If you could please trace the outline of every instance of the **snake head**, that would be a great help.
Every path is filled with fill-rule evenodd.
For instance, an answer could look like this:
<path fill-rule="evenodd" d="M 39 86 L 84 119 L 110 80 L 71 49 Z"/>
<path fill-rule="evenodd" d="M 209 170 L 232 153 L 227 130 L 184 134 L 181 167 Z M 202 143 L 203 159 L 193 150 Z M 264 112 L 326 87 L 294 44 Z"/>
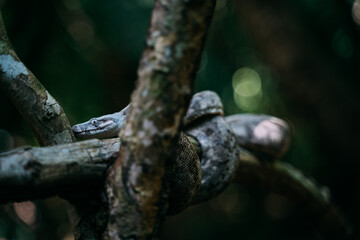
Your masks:
<path fill-rule="evenodd" d="M 129 105 L 121 111 L 113 114 L 110 114 L 95 118 L 93 118 L 88 121 L 73 126 L 72 129 L 76 137 L 82 139 L 90 139 L 94 138 L 103 139 L 107 138 L 116 137 L 123 126 L 124 126 L 127 112 L 129 108 Z"/>

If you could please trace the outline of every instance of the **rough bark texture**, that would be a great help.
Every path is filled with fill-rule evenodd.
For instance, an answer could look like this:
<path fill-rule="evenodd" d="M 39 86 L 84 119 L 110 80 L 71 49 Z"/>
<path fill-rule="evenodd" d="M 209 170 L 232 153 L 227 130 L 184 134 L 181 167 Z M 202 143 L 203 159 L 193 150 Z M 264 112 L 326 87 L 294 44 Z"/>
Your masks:
<path fill-rule="evenodd" d="M 156 231 L 157 220 L 161 219 L 166 211 L 166 188 L 165 183 L 168 178 L 165 173 L 171 166 L 170 157 L 173 153 L 172 146 L 176 139 L 183 115 L 184 115 L 191 96 L 193 83 L 198 67 L 206 33 L 209 26 L 214 7 L 216 1 L 202 0 L 158 0 L 155 4 L 145 48 L 138 71 L 138 85 L 132 96 L 132 106 L 124 129 L 121 133 L 122 144 L 119 158 L 115 163 L 109 177 L 108 195 L 111 207 L 106 239 L 142 239 L 153 237 Z"/>
<path fill-rule="evenodd" d="M 62 108 L 44 87 L 23 63 L 19 60 L 8 39 L 1 15 L 0 13 L 0 85 L 9 98 L 14 104 L 18 110 L 27 121 L 32 128 L 38 142 L 41 146 L 59 144 L 73 142 L 75 138 L 73 134 L 68 120 Z"/>
<path fill-rule="evenodd" d="M 41 146 L 46 146 L 74 142 L 75 138 L 67 117 L 59 103 L 55 100 L 40 82 L 22 62 L 20 61 L 12 47 L 6 33 L 5 27 L 0 12 L 0 85 L 1 87 L 18 110 L 31 127 L 38 142 Z M 82 217 L 83 213 L 87 214 L 89 209 L 94 209 L 94 207 L 90 202 L 82 203 L 78 206 L 86 210 L 77 213 L 76 207 L 69 205 L 70 213 L 72 213 L 70 218 L 76 239 L 80 239 L 81 232 L 86 233 L 86 237 L 90 233 L 96 232 L 98 223 L 93 223 L 94 216 Z M 95 233 L 90 236 L 82 239 L 91 239 Z M 88 203 L 92 205 L 84 207 Z M 51 192 L 52 189 L 47 189 Z"/>
<path fill-rule="evenodd" d="M 107 169 L 118 156 L 118 151 L 120 147 L 120 142 L 118 138 L 102 140 L 95 139 L 74 143 L 41 148 L 31 147 L 27 147 L 21 148 L 11 151 L 0 153 L 0 187 L 4 193 L 0 197 L 0 203 L 4 203 L 14 201 L 31 200 L 59 195 L 65 198 L 71 197 L 72 200 L 83 200 L 84 195 L 93 192 L 99 192 L 104 185 L 104 178 Z M 175 214 L 185 209 L 190 203 L 194 195 L 198 192 L 201 182 L 201 171 L 199 158 L 194 146 L 189 140 L 196 141 L 182 133 L 175 147 L 176 155 L 174 162 L 174 175 L 170 181 L 171 186 L 174 190 L 174 194 L 169 199 L 170 208 L 168 214 Z M 19 191 L 13 191 L 13 189 L 19 189 Z"/>
<path fill-rule="evenodd" d="M 109 165 L 116 159 L 120 145 L 119 139 L 110 139 L 101 141 L 95 139 L 87 141 L 41 148 L 31 147 L 22 148 L 0 154 L 0 188 L 4 192 L 0 196 L 0 202 L 31 200 L 58 195 L 63 196 L 72 195 L 83 195 L 96 186 L 101 186 L 104 182 L 105 171 Z"/>
<path fill-rule="evenodd" d="M 22 148 L 0 154 L 0 188 L 3 189 L 0 198 L 0 202 L 4 203 L 10 201 L 29 200 L 56 195 L 66 196 L 75 192 L 82 196 L 89 196 L 88 201 L 94 196 L 89 194 L 89 187 L 100 186 L 107 168 L 118 156 L 119 138 L 104 140 L 90 140 L 77 143 L 42 148 L 32 147 Z M 347 234 L 348 228 L 338 211 L 331 203 L 328 188 L 318 186 L 313 180 L 307 177 L 298 170 L 285 163 L 266 164 L 262 163 L 253 155 L 249 152 L 241 149 L 239 157 L 239 167 L 234 181 L 248 186 L 253 185 L 275 192 L 288 198 L 303 207 L 311 219 L 316 222 L 326 235 L 333 235 L 341 239 Z M 190 142 L 195 146 L 199 146 L 195 139 L 189 138 Z M 93 219 L 97 212 L 91 211 Z M 52 191 L 42 191 L 51 187 Z"/>

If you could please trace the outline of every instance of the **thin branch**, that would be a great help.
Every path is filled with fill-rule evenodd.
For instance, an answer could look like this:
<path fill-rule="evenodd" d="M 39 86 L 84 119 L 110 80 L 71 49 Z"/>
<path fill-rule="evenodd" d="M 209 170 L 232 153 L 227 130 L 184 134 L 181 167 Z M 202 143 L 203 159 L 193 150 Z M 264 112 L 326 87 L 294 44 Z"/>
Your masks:
<path fill-rule="evenodd" d="M 253 158 L 248 158 L 247 160 L 243 158 L 241 160 L 241 166 L 238 170 L 234 182 L 240 183 L 249 186 L 256 186 L 279 194 L 289 199 L 304 209 L 311 222 L 326 236 L 331 236 L 332 239 L 343 239 L 350 235 L 350 231 L 349 226 L 331 201 L 329 188 L 320 186 L 313 180 L 305 175 L 299 170 L 287 163 L 281 162 L 277 162 L 271 165 L 262 163 Z"/>
<path fill-rule="evenodd" d="M 20 61 L 12 47 L 6 33 L 5 27 L 0 12 L 0 85 L 3 90 L 32 128 L 38 142 L 42 146 L 74 142 L 75 139 L 68 120 L 62 108 L 58 103 L 24 64 Z"/>
<path fill-rule="evenodd" d="M 72 131 L 67 117 L 62 108 L 39 81 L 24 64 L 20 61 L 12 47 L 6 33 L 5 27 L 0 12 L 0 83 L 1 87 L 27 122 L 29 123 L 38 142 L 42 146 L 47 146 L 74 142 L 75 138 Z M 90 204 L 96 200 L 91 202 L 87 201 L 80 201 L 80 204 L 68 205 L 70 215 L 70 219 L 74 233 L 76 239 L 93 239 L 97 236 L 101 235 L 100 230 L 96 227 L 99 225 L 96 221 L 95 212 L 91 217 L 87 214 L 96 207 Z M 66 169 L 58 169 L 54 168 L 50 169 L 45 167 L 48 172 L 46 174 L 49 185 L 38 192 L 34 188 L 34 194 L 51 195 L 54 191 L 50 186 L 53 184 L 50 176 L 56 171 L 66 171 Z M 33 188 L 23 188 L 24 193 L 28 192 Z M 77 177 L 73 175 L 66 181 L 71 181 L 71 177 Z M 13 179 L 15 184 L 18 179 Z M 37 174 L 36 170 L 31 174 Z M 21 179 L 21 181 L 26 181 L 26 179 Z M 83 196 L 84 200 L 88 196 Z M 69 171 L 73 170 L 70 166 Z M 100 208 L 99 212 L 104 210 Z M 101 206 L 101 204 L 96 205 Z"/>
<path fill-rule="evenodd" d="M 138 85 L 132 96 L 132 107 L 127 118 L 127 122 L 120 137 L 123 144 L 120 150 L 120 156 L 113 166 L 109 179 L 108 195 L 110 203 L 110 214 L 106 238 L 110 239 L 147 238 L 155 234 L 159 222 L 167 211 L 166 200 L 167 188 L 165 184 L 169 174 L 164 174 L 171 171 L 170 157 L 174 152 L 173 146 L 177 139 L 180 123 L 189 103 L 192 91 L 192 87 L 199 64 L 203 45 L 215 4 L 215 0 L 157 0 L 155 4 L 147 39 L 138 71 Z"/>

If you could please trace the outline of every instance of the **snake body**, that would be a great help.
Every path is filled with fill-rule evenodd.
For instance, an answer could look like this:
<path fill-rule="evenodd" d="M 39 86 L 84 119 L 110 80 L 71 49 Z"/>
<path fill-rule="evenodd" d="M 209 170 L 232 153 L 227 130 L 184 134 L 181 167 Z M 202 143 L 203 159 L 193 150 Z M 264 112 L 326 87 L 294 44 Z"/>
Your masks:
<path fill-rule="evenodd" d="M 232 180 L 239 164 L 239 145 L 268 159 L 275 159 L 282 156 L 288 147 L 290 133 L 288 124 L 281 119 L 266 115 L 242 114 L 234 115 L 224 118 L 223 107 L 220 99 L 216 93 L 211 91 L 202 91 L 193 96 L 186 114 L 183 120 L 185 133 L 198 141 L 201 147 L 200 160 L 192 146 L 183 133 L 180 136 L 176 149 L 176 157 L 173 169 L 173 178 L 170 184 L 171 191 L 169 199 L 169 214 L 175 214 L 181 211 L 191 203 L 205 201 L 221 192 Z M 105 115 L 76 125 L 72 128 L 76 137 L 83 139 L 117 137 L 126 120 L 126 115 L 131 104 L 117 113 Z"/>

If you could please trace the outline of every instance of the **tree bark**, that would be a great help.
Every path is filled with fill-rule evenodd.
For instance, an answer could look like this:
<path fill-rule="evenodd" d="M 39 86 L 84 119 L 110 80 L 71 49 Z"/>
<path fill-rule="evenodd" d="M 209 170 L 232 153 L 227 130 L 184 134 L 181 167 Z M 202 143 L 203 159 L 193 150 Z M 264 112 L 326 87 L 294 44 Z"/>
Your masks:
<path fill-rule="evenodd" d="M 22 148 L 0 154 L 0 188 L 3 192 L 0 197 L 0 202 L 4 203 L 14 201 L 33 200 L 58 195 L 64 197 L 72 196 L 72 198 L 79 197 L 91 191 L 95 188 L 99 191 L 104 185 L 106 170 L 111 163 L 118 157 L 118 152 L 120 145 L 119 139 L 110 139 L 101 141 L 94 139 L 93 140 L 41 148 L 31 147 Z"/>
<path fill-rule="evenodd" d="M 118 156 L 120 143 L 119 138 L 100 140 L 95 139 L 76 143 L 41 148 L 33 147 L 22 148 L 0 154 L 0 187 L 3 193 L 0 197 L 0 202 L 4 203 L 13 201 L 30 200 L 56 195 L 65 196 L 71 195 L 83 200 L 85 196 L 93 197 L 89 194 L 93 188 L 102 189 L 107 170 Z M 348 229 L 345 221 L 331 202 L 329 190 L 325 187 L 319 186 L 311 179 L 287 163 L 277 162 L 273 164 L 266 164 L 260 161 L 252 154 L 240 147 L 241 152 L 239 159 L 239 165 L 234 182 L 250 186 L 255 186 L 272 191 L 286 197 L 305 209 L 306 213 L 325 235 L 333 235 L 341 239 L 348 234 Z M 195 148 L 199 150 L 199 144 L 195 139 L 190 138 Z"/>
<path fill-rule="evenodd" d="M 173 146 L 177 139 L 181 120 L 187 108 L 192 92 L 192 87 L 199 64 L 206 34 L 208 29 L 215 4 L 214 0 L 178 0 L 174 1 L 166 0 L 159 0 L 155 3 L 145 49 L 139 66 L 137 87 L 132 96 L 132 107 L 127 118 L 127 122 L 120 136 L 122 144 L 119 157 L 110 172 L 107 191 L 110 203 L 110 216 L 105 239 L 145 239 L 156 236 L 158 228 L 167 209 L 168 180 L 172 166 L 171 157 L 174 151 Z"/>
<path fill-rule="evenodd" d="M 75 139 L 68 120 L 62 108 L 39 81 L 19 59 L 13 49 L 7 36 L 2 17 L 0 12 L 0 85 L 9 98 L 14 104 L 18 110 L 27 121 L 32 128 L 38 142 L 42 146 L 74 142 Z"/>
<path fill-rule="evenodd" d="M 34 134 L 38 142 L 42 146 L 46 146 L 74 142 L 75 138 L 67 117 L 59 103 L 55 100 L 40 82 L 19 59 L 13 49 L 7 36 L 4 24 L 0 13 L 0 82 L 1 87 L 13 103 L 32 128 Z M 70 221 L 71 221 L 75 236 L 78 240 L 83 233 L 90 238 L 99 235 L 97 232 L 97 223 L 93 223 L 94 216 L 85 216 L 94 206 L 90 201 L 90 205 L 84 208 L 88 202 L 80 204 L 81 209 L 73 205 L 69 204 Z M 53 189 L 47 189 L 50 191 Z"/>

